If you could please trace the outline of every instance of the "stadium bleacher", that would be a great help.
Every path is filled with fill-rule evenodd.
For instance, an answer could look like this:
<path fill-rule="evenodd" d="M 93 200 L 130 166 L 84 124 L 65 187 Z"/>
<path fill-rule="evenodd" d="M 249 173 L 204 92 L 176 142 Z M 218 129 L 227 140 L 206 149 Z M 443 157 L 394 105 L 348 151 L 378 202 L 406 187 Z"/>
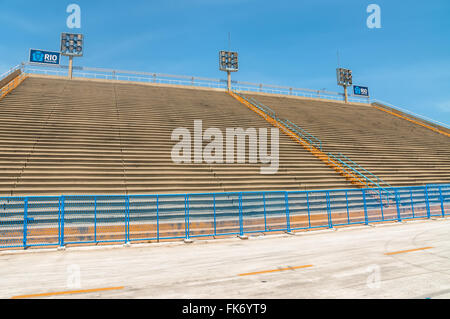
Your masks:
<path fill-rule="evenodd" d="M 382 111 L 369 104 L 347 104 L 332 102 L 307 100 L 290 97 L 271 96 L 264 94 L 246 94 L 247 97 L 251 97 L 274 110 L 279 116 L 288 119 L 322 141 L 324 151 L 344 155 L 393 186 L 408 186 L 446 183 L 450 182 L 450 141 L 448 137 L 416 124 Z M 446 128 L 439 128 L 445 132 Z"/>
<path fill-rule="evenodd" d="M 298 190 L 347 188 L 355 187 L 289 138 L 280 134 L 280 165 L 277 175 L 260 175 L 261 164 L 175 164 L 170 157 L 171 149 L 175 143 L 171 139 L 171 133 L 175 128 L 184 127 L 192 129 L 195 119 L 202 119 L 204 128 L 214 127 L 223 130 L 230 127 L 255 128 L 265 127 L 270 128 L 269 124 L 223 92 L 204 89 L 185 89 L 132 84 L 120 84 L 109 81 L 95 81 L 56 79 L 34 76 L 28 78 L 10 94 L 0 101 L 1 122 L 0 131 L 0 144 L 1 152 L 0 195 L 58 195 L 81 194 L 146 194 L 200 192 Z"/>

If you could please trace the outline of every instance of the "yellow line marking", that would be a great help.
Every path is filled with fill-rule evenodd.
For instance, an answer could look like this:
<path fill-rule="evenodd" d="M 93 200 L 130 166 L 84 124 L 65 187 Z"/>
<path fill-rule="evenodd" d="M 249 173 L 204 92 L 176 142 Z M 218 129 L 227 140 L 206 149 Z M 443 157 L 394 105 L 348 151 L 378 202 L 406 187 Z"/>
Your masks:
<path fill-rule="evenodd" d="M 301 269 L 306 268 L 313 267 L 313 265 L 304 265 L 302 266 L 292 267 L 284 268 L 269 270 L 255 272 L 239 274 L 238 276 L 247 276 L 261 274 L 277 272 L 290 270 Z"/>
<path fill-rule="evenodd" d="M 57 292 L 45 293 L 37 294 L 23 295 L 11 297 L 11 299 L 20 299 L 33 298 L 42 297 L 53 296 L 62 295 L 73 294 L 88 293 L 104 291 L 117 290 L 124 289 L 123 285 L 120 287 L 115 287 L 99 288 L 95 289 L 79 290 L 69 291 Z"/>
<path fill-rule="evenodd" d="M 443 131 L 439 129 L 426 124 L 422 123 L 418 121 L 414 120 L 402 115 L 395 112 L 390 111 L 381 107 L 373 105 L 375 108 L 390 114 L 406 120 L 436 132 L 444 135 L 448 137 L 450 137 L 450 134 Z"/>
<path fill-rule="evenodd" d="M 435 247 L 425 247 L 421 248 L 413 249 L 400 251 L 385 253 L 385 255 L 393 255 L 398 254 L 411 252 L 424 250 L 433 248 Z"/>

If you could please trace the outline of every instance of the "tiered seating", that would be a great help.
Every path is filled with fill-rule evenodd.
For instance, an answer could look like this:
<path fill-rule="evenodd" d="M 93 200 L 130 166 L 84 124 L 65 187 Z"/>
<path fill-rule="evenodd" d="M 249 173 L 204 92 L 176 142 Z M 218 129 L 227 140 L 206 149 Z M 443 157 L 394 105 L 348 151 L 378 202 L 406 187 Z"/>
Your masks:
<path fill-rule="evenodd" d="M 393 186 L 422 185 L 436 183 L 450 183 L 450 139 L 444 135 L 437 133 L 418 125 L 379 110 L 369 105 L 359 105 L 307 100 L 290 97 L 281 97 L 258 94 L 247 94 L 246 97 L 253 97 L 259 102 L 273 109 L 280 117 L 288 119 L 301 127 L 321 140 L 325 151 L 335 154 L 341 153 Z"/>
<path fill-rule="evenodd" d="M 193 132 L 194 119 L 202 119 L 204 129 L 214 127 L 221 129 L 224 134 L 227 127 L 258 128 L 271 126 L 224 92 L 200 89 L 188 89 L 95 81 L 56 79 L 40 77 L 30 77 L 0 102 L 0 195 L 130 194 L 279 190 L 304 190 L 355 187 L 289 138 L 280 134 L 280 167 L 276 175 L 260 175 L 260 168 L 263 164 L 174 164 L 171 158 L 171 150 L 176 142 L 171 140 L 171 133 L 177 127 L 187 127 Z"/>

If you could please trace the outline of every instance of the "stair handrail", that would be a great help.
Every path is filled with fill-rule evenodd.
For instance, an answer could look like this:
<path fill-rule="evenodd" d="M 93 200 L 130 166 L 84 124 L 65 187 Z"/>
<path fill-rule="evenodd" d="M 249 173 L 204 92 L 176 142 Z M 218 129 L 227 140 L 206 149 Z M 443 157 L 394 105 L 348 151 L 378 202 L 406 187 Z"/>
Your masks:
<path fill-rule="evenodd" d="M 312 145 L 316 147 L 322 151 L 322 141 L 316 137 L 292 122 L 287 119 L 283 119 L 279 118 L 274 110 L 251 97 L 248 98 L 241 94 L 234 92 L 239 96 L 256 107 L 263 112 L 278 121 L 282 123 L 288 127 L 297 134 L 308 141 Z"/>
<path fill-rule="evenodd" d="M 337 161 L 342 165 L 344 169 L 347 168 L 359 177 L 362 182 L 365 186 L 370 187 L 370 183 L 371 183 L 375 185 L 377 184 L 363 174 L 343 161 L 339 158 L 333 154 L 329 152 L 327 155 Z"/>
<path fill-rule="evenodd" d="M 321 151 L 322 149 L 322 141 L 318 138 L 304 129 L 297 125 L 291 122 L 290 120 L 286 119 L 284 120 L 286 121 L 296 128 L 301 131 L 305 134 L 309 136 L 311 139 L 315 140 L 320 147 L 319 148 Z"/>
<path fill-rule="evenodd" d="M 378 184 L 383 184 L 388 187 L 391 188 L 392 186 L 388 183 L 386 182 L 382 179 L 372 173 L 355 162 L 346 156 L 341 153 L 339 153 L 339 156 L 343 158 L 351 163 L 364 171 L 377 179 Z"/>
<path fill-rule="evenodd" d="M 252 100 L 254 101 L 249 100 L 249 98 L 248 98 L 243 95 L 236 92 L 232 92 L 234 93 L 256 107 L 264 113 L 278 120 L 278 118 L 276 114 L 272 109 L 258 103 L 253 99 Z"/>
<path fill-rule="evenodd" d="M 9 82 L 7 84 L 0 88 L 0 100 L 21 84 L 26 77 L 25 73 L 21 72 L 23 73 L 21 73 Z"/>
<path fill-rule="evenodd" d="M 0 80 L 4 79 L 6 77 L 19 69 L 20 69 L 24 66 L 22 64 L 18 64 L 20 65 L 17 65 L 13 67 L 7 71 L 0 75 Z"/>
<path fill-rule="evenodd" d="M 372 187 L 377 188 L 381 191 L 383 191 L 387 194 L 386 197 L 389 202 L 389 199 L 394 197 L 394 194 L 389 191 L 388 188 L 392 188 L 392 186 L 382 180 L 378 178 L 378 177 L 362 167 L 358 165 L 359 167 L 377 179 L 377 183 L 363 174 L 355 168 L 345 162 L 341 159 L 337 157 L 330 153 L 327 154 L 338 160 L 341 164 L 342 164 L 348 167 L 354 171 L 357 174 L 362 177 L 367 181 L 371 183 L 372 183 Z M 378 180 L 380 180 L 384 182 L 385 184 L 389 185 L 388 187 L 384 187 L 379 184 Z M 340 153 L 343 157 L 347 159 L 351 162 L 354 163 L 353 161 L 344 156 Z M 370 188 L 370 184 L 366 182 L 367 187 Z"/>
<path fill-rule="evenodd" d="M 251 97 L 248 97 L 249 99 L 255 103 L 260 105 L 271 112 L 272 114 L 276 114 L 276 112 L 274 110 L 260 102 L 255 99 Z"/>
<path fill-rule="evenodd" d="M 318 149 L 322 150 L 322 148 L 321 141 L 313 136 L 315 139 L 319 141 L 319 143 L 316 142 L 312 140 L 307 136 L 306 136 L 295 127 L 297 126 L 292 126 L 288 123 L 292 123 L 288 120 L 278 120 L 285 125 L 293 131 L 304 139 L 305 139 L 312 145 Z"/>

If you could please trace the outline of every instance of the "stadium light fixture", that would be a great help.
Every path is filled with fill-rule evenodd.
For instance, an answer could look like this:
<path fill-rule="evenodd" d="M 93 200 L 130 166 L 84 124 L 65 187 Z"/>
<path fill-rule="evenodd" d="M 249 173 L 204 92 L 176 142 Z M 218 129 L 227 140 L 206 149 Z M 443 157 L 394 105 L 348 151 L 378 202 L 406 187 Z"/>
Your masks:
<path fill-rule="evenodd" d="M 238 54 L 237 52 L 227 51 L 223 50 L 219 51 L 219 70 L 227 72 L 227 88 L 229 92 L 231 89 L 231 72 L 237 72 L 239 68 L 238 67 Z"/>
<path fill-rule="evenodd" d="M 348 95 L 347 88 L 348 86 L 352 86 L 353 82 L 352 81 L 352 71 L 348 69 L 342 68 L 337 68 L 336 73 L 337 71 L 337 84 L 344 87 L 345 104 L 346 103 L 348 103 Z"/>
<path fill-rule="evenodd" d="M 61 54 L 69 57 L 69 78 L 72 79 L 73 67 L 73 57 L 83 57 L 84 41 L 84 37 L 82 34 L 62 33 L 61 36 Z"/>

